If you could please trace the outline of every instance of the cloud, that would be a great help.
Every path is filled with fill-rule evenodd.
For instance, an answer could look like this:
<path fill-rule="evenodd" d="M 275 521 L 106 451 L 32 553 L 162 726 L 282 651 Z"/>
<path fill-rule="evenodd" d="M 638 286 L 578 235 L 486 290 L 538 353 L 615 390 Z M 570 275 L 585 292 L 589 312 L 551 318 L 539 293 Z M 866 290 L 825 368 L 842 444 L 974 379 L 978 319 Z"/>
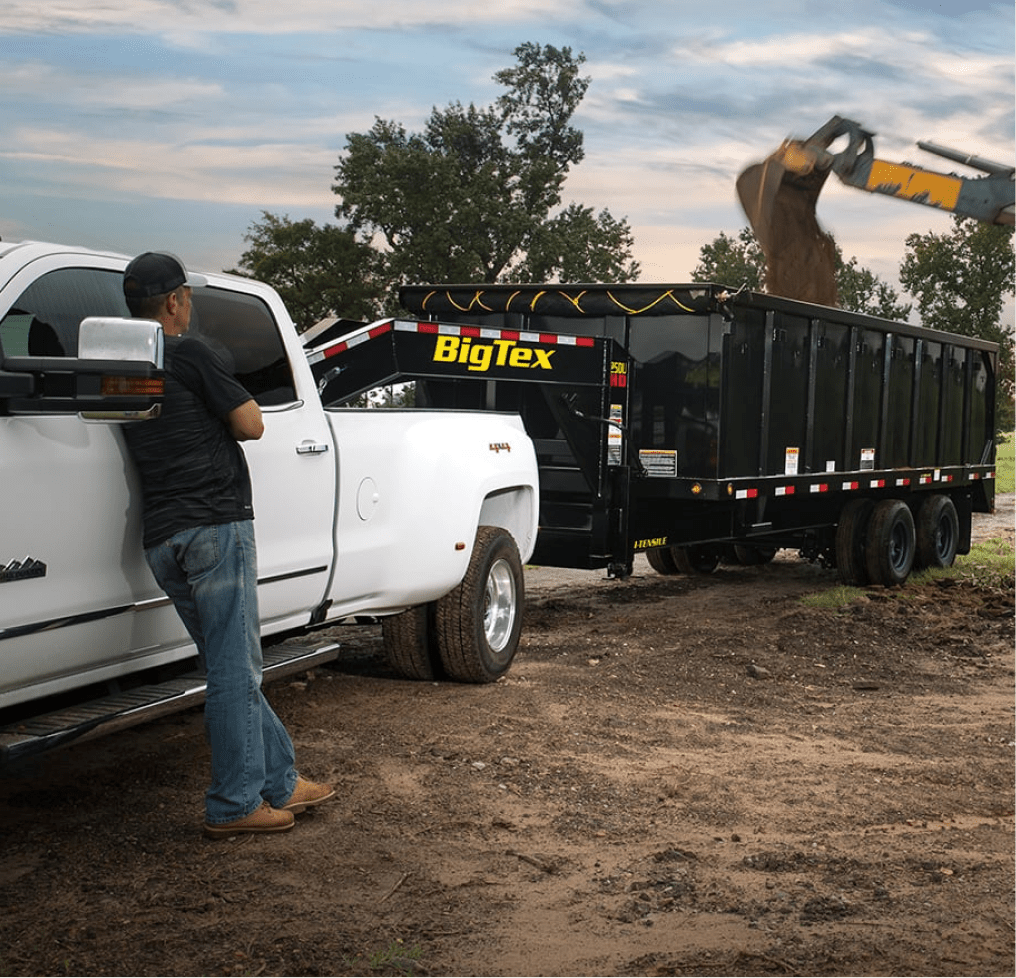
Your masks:
<path fill-rule="evenodd" d="M 61 68 L 39 62 L 27 62 L 0 69 L 0 82 L 5 100 L 16 101 L 20 97 L 27 97 L 36 102 L 50 100 L 58 102 L 63 109 L 93 109 L 99 107 L 114 107 L 123 110 L 127 104 L 131 110 L 150 110 L 182 105 L 195 101 L 217 99 L 223 95 L 221 83 L 200 79 L 150 77 L 141 84 L 136 75 L 91 73 L 85 78 L 79 70 Z"/>
<path fill-rule="evenodd" d="M 497 95 L 492 73 L 510 64 L 512 48 L 527 39 L 587 53 L 584 71 L 594 79 L 574 121 L 585 134 L 586 158 L 569 178 L 564 198 L 630 218 L 646 278 L 686 278 L 702 244 L 745 224 L 733 191 L 737 172 L 791 135 L 806 136 L 837 113 L 875 130 L 878 156 L 941 168 L 913 145 L 920 138 L 1001 161 L 1011 158 L 1014 109 L 1011 6 L 962 15 L 961 5 L 899 0 L 855 0 L 848 8 L 816 0 L 717 0 L 707 8 L 692 0 L 555 0 L 398 0 L 389 4 L 320 0 L 166 0 L 5 0 L 0 22 L 6 50 L 0 71 L 0 208 L 5 228 L 14 220 L 32 236 L 30 210 L 72 229 L 64 236 L 112 235 L 113 214 L 124 215 L 127 236 L 137 223 L 180 212 L 191 216 L 179 251 L 194 255 L 233 234 L 218 267 L 235 260 L 243 228 L 263 210 L 332 221 L 334 168 L 347 133 L 367 131 L 377 115 L 419 130 L 432 106 L 457 100 L 487 104 Z M 880 273 L 898 261 L 907 232 L 949 226 L 946 217 L 916 206 L 878 200 L 829 180 L 818 209 L 848 253 Z"/>
<path fill-rule="evenodd" d="M 232 144 L 223 141 L 178 143 L 154 140 L 90 140 L 86 134 L 39 128 L 24 128 L 17 133 L 15 143 L 32 149 L 0 151 L 0 160 L 31 165 L 38 178 L 44 180 L 47 173 L 72 173 L 79 190 L 91 198 L 132 196 L 200 201 L 218 204 L 246 204 L 262 209 L 283 206 L 293 208 L 335 206 L 329 184 L 336 155 L 320 145 L 284 142 Z"/>
<path fill-rule="evenodd" d="M 574 5 L 565 0 L 514 0 L 502 4 L 478 3 L 473 0 L 414 0 L 410 3 L 366 3 L 361 0 L 301 0 L 287 5 L 282 12 L 277 0 L 99 0 L 86 4 L 73 0 L 5 0 L 0 32 L 37 33 L 59 32 L 66 33 L 120 31 L 143 33 L 167 33 L 171 32 L 288 34 L 305 32 L 318 33 L 358 29 L 402 30 L 437 24 L 468 23 L 483 26 L 510 21 L 530 21 L 538 23 L 574 12 Z"/>

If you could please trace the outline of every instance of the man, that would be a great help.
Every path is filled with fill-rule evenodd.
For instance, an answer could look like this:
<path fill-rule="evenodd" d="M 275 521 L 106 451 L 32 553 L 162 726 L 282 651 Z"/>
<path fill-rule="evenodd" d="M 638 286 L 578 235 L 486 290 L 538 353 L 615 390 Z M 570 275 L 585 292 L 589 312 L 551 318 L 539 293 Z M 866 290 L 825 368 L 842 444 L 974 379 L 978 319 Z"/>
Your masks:
<path fill-rule="evenodd" d="M 123 289 L 132 316 L 160 321 L 165 335 L 166 391 L 159 418 L 124 427 L 125 440 L 141 477 L 145 555 L 156 580 L 172 600 L 196 646 L 207 677 L 205 724 L 211 751 L 211 784 L 206 794 L 204 832 L 211 837 L 289 830 L 295 814 L 334 796 L 333 788 L 301 778 L 295 770 L 293 746 L 289 735 L 261 692 L 262 670 L 251 484 L 241 441 L 261 438 L 264 428 L 260 408 L 209 345 L 186 335 L 191 319 L 192 288 L 207 285 L 205 277 L 188 274 L 182 262 L 172 254 L 147 252 L 134 259 L 124 272 Z"/>

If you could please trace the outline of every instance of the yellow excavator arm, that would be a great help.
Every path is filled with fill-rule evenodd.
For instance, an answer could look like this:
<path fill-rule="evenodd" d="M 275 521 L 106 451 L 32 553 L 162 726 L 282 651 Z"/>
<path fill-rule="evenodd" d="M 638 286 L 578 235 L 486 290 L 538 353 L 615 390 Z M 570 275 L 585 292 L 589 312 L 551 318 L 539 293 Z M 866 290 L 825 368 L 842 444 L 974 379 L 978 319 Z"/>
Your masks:
<path fill-rule="evenodd" d="M 805 140 L 788 140 L 760 166 L 768 169 L 766 184 L 774 193 L 782 178 L 812 178 L 812 182 L 833 171 L 843 183 L 870 192 L 906 199 L 990 223 L 1013 225 L 1014 221 L 1014 167 L 924 142 L 916 144 L 922 149 L 981 171 L 985 175 L 972 177 L 940 173 L 907 163 L 894 163 L 875 158 L 872 133 L 853 121 L 836 116 Z M 847 146 L 835 154 L 829 151 L 830 146 L 843 136 L 847 139 Z M 757 206 L 757 195 L 749 202 Z"/>
<path fill-rule="evenodd" d="M 843 183 L 873 193 L 897 197 L 989 223 L 1009 225 L 1014 224 L 1014 175 L 1016 168 L 925 142 L 917 143 L 921 149 L 981 171 L 983 176 L 971 177 L 940 173 L 907 163 L 893 163 L 874 158 L 873 133 L 853 121 L 836 116 L 805 140 L 788 139 L 763 162 L 751 165 L 740 174 L 736 183 L 739 199 L 767 260 L 766 291 L 835 306 L 832 240 L 821 230 L 815 217 L 816 201 L 829 174 L 834 172 Z M 831 153 L 832 143 L 846 138 L 846 147 Z"/>

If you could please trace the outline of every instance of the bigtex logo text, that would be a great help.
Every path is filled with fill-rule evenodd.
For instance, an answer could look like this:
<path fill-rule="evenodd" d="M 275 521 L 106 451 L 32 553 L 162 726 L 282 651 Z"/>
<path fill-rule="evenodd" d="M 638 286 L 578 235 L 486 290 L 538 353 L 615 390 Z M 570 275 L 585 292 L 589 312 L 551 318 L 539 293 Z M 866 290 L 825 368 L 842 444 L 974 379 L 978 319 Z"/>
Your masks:
<path fill-rule="evenodd" d="M 433 358 L 434 362 L 455 362 L 467 365 L 469 371 L 486 372 L 492 364 L 499 367 L 553 369 L 549 359 L 557 351 L 525 346 L 519 346 L 515 340 L 498 339 L 490 343 L 474 343 L 471 338 L 446 335 L 440 335 L 437 339 Z"/>

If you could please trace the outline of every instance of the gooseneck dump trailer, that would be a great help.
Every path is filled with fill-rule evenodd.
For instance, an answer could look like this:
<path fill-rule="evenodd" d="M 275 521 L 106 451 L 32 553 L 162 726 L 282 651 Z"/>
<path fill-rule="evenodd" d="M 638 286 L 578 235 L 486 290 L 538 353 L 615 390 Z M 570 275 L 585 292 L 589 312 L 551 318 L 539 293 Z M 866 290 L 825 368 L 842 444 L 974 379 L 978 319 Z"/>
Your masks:
<path fill-rule="evenodd" d="M 994 406 L 998 346 L 985 341 L 718 285 L 413 286 L 399 296 L 414 319 L 382 321 L 321 345 L 309 355 L 326 404 L 343 404 L 380 385 L 415 380 L 416 406 L 519 413 L 536 448 L 540 472 L 540 529 L 532 562 L 552 566 L 606 569 L 610 576 L 625 577 L 641 550 L 660 573 L 709 572 L 721 560 L 762 563 L 784 547 L 833 567 L 851 584 L 901 584 L 913 566 L 947 565 L 970 547 L 971 513 L 992 511 L 994 496 Z"/>

